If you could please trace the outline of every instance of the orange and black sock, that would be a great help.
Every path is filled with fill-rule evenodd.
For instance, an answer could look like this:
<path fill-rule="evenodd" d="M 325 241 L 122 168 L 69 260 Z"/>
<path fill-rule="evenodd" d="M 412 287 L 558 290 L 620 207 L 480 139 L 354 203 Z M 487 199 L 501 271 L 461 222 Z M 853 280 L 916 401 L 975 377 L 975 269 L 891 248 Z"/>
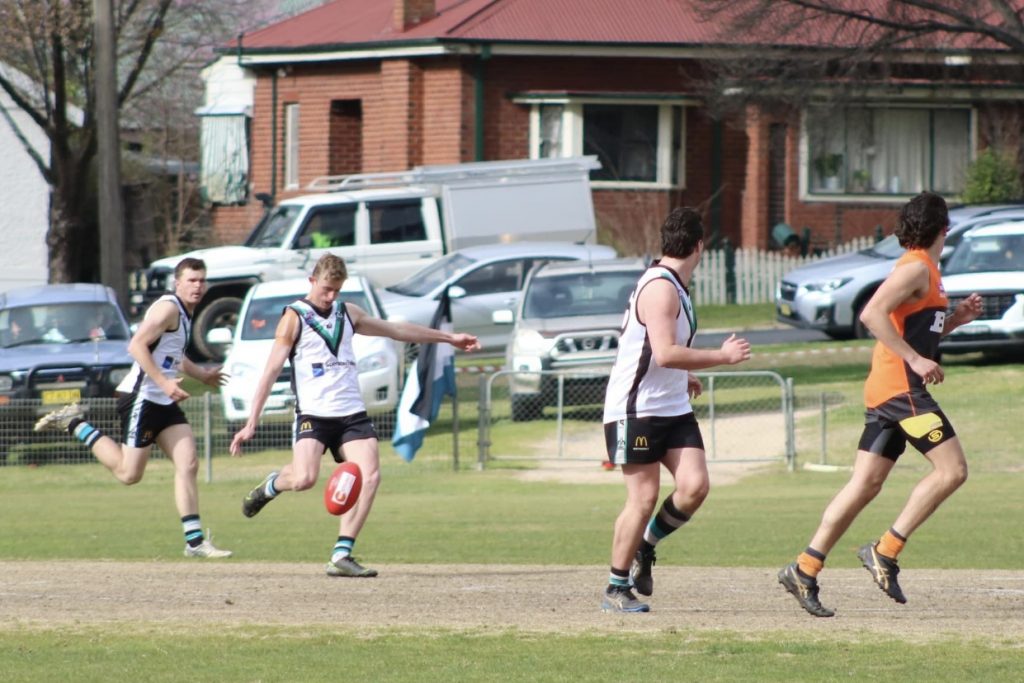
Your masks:
<path fill-rule="evenodd" d="M 876 546 L 876 550 L 879 554 L 892 559 L 896 559 L 904 547 L 907 539 L 892 528 L 885 532 L 879 541 Z"/>
<path fill-rule="evenodd" d="M 797 558 L 798 569 L 806 576 L 814 578 L 822 571 L 826 556 L 809 546 Z"/>

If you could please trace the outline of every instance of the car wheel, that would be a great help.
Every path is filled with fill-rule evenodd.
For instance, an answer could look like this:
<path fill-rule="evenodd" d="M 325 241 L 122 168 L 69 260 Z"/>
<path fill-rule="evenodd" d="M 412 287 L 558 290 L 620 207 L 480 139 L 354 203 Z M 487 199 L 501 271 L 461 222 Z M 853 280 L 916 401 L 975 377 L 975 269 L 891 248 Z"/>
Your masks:
<path fill-rule="evenodd" d="M 242 299 L 234 297 L 224 297 L 214 301 L 200 311 L 194 322 L 193 333 L 193 343 L 196 350 L 206 358 L 215 362 L 223 362 L 226 355 L 226 346 L 221 344 L 212 344 L 206 340 L 207 334 L 212 330 L 219 327 L 227 327 L 233 331 L 238 321 L 238 317 L 242 304 Z"/>
<path fill-rule="evenodd" d="M 529 395 L 518 397 L 513 395 L 511 398 L 511 408 L 512 420 L 516 422 L 530 421 L 541 418 L 543 411 L 543 407 L 539 396 Z"/>

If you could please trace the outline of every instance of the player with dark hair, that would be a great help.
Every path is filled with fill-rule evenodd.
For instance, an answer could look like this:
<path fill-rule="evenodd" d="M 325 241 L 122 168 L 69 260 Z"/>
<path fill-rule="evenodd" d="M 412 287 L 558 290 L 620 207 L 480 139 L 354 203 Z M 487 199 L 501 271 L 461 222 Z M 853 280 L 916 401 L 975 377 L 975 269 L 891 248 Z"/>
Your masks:
<path fill-rule="evenodd" d="M 899 570 L 897 559 L 908 537 L 967 479 L 967 466 L 962 447 L 950 422 L 927 390 L 927 385 L 942 383 L 945 374 L 936 360 L 940 338 L 980 314 L 982 302 L 978 294 L 969 295 L 950 316 L 937 265 L 949 225 L 947 203 L 935 193 L 923 192 L 909 201 L 901 210 L 895 234 L 907 252 L 898 259 L 891 273 L 863 309 L 860 319 L 877 339 L 864 392 L 865 420 L 851 478 L 826 507 L 820 524 L 804 552 L 778 573 L 778 580 L 812 616 L 829 617 L 835 612 L 819 603 L 817 576 L 822 570 L 828 553 L 860 512 L 877 495 L 908 441 L 930 461 L 933 470 L 916 485 L 898 517 L 878 541 L 861 546 L 857 555 L 880 589 L 899 604 L 907 601 L 897 581 Z"/>
<path fill-rule="evenodd" d="M 701 394 L 702 384 L 690 371 L 726 364 L 737 364 L 750 358 L 750 343 L 731 334 L 718 350 L 690 348 L 698 325 L 687 287 L 704 251 L 703 230 L 700 214 L 691 208 L 677 208 L 668 215 L 661 229 L 662 258 L 651 265 L 641 277 L 630 298 L 607 391 L 603 419 L 609 462 L 621 467 L 628 497 L 614 528 L 609 581 L 603 595 L 602 610 L 613 612 L 647 612 L 650 606 L 639 601 L 631 588 L 648 597 L 653 591 L 652 567 L 655 562 L 655 545 L 692 518 L 709 491 L 709 479 L 702 437 L 689 400 Z M 673 476 L 675 487 L 652 518 L 659 493 L 661 465 Z"/>
<path fill-rule="evenodd" d="M 412 343 L 447 343 L 466 352 L 480 348 L 476 336 L 439 330 L 406 322 L 391 322 L 377 319 L 355 305 L 337 298 L 348 273 L 343 260 L 330 252 L 321 257 L 310 276 L 310 294 L 286 307 L 277 325 L 274 343 L 254 396 L 249 420 L 235 435 L 230 446 L 231 455 L 241 455 L 243 443 L 254 436 L 264 404 L 286 361 L 290 359 L 296 396 L 293 461 L 270 474 L 245 497 L 242 510 L 246 517 L 254 517 L 266 504 L 285 491 L 304 491 L 317 482 L 322 455 L 329 449 L 337 462 L 356 462 L 362 474 L 362 489 L 356 505 L 341 517 L 339 535 L 326 568 L 329 576 L 356 577 L 376 577 L 377 571 L 363 566 L 351 556 L 356 538 L 370 512 L 380 480 L 377 434 L 361 397 L 352 340 L 353 333 L 385 337 Z"/>
<path fill-rule="evenodd" d="M 65 406 L 42 417 L 35 426 L 36 432 L 47 428 L 66 430 L 89 448 L 97 459 L 124 485 L 133 485 L 142 479 L 154 442 L 172 460 L 175 471 L 175 502 L 180 515 L 186 543 L 184 553 L 186 557 L 217 558 L 230 557 L 232 553 L 215 547 L 204 535 L 198 509 L 198 463 L 195 437 L 179 404 L 190 396 L 180 385 L 180 371 L 212 387 L 217 387 L 227 379 L 219 367 L 203 369 L 184 355 L 191 336 L 193 313 L 207 291 L 206 268 L 202 260 L 187 257 L 178 263 L 174 272 L 174 293 L 162 296 L 150 306 L 127 348 L 134 360 L 130 372 L 117 388 L 119 398 L 117 407 L 122 423 L 121 444 L 84 419 L 84 411 L 78 403 Z"/>

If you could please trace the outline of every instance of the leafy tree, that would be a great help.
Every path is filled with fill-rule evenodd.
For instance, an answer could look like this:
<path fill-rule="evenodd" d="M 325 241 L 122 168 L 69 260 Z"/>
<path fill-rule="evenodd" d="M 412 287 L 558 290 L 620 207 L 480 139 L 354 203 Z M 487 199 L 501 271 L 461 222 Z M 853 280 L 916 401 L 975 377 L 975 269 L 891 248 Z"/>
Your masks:
<path fill-rule="evenodd" d="M 33 149 L 8 112 L 0 111 L 51 188 L 50 223 L 46 238 L 49 251 L 49 275 L 51 282 L 94 281 L 98 272 L 97 225 L 94 164 L 97 153 L 93 35 L 93 0 L 0 0 L 0 70 L 0 87 L 50 140 L 49 157 Z M 212 47 L 227 45 L 239 31 L 281 16 L 282 7 L 289 14 L 319 3 L 315 0 L 113 0 L 119 83 L 116 90 L 123 135 L 132 146 L 154 150 L 153 158 L 124 163 L 129 186 L 156 188 L 138 169 L 198 156 L 197 125 L 192 112 L 202 99 L 198 69 L 213 56 Z M 162 241 L 173 242 L 192 230 L 200 218 L 183 210 L 191 191 L 185 171 L 159 201 L 137 202 L 143 206 L 167 205 L 165 216 L 156 212 L 151 220 L 162 221 Z"/>
<path fill-rule="evenodd" d="M 961 197 L 967 204 L 1018 201 L 1024 196 L 1020 174 L 1015 159 L 1008 154 L 995 151 L 990 148 L 983 151 L 967 169 L 965 187 Z"/>

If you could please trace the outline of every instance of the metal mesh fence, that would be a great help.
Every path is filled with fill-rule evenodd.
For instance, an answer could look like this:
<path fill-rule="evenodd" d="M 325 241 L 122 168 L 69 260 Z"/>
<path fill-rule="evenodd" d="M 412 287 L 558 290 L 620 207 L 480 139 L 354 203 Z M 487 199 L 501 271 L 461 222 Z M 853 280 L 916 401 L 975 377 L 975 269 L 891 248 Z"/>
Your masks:
<path fill-rule="evenodd" d="M 538 372 L 500 371 L 486 378 L 482 389 L 485 401 L 481 411 L 479 462 L 481 467 L 500 460 L 562 458 L 569 459 L 602 460 L 606 458 L 602 420 L 607 374 L 592 372 L 544 371 Z M 704 394 L 694 402 L 694 411 L 700 423 L 709 461 L 732 462 L 791 460 L 793 452 L 793 435 L 790 384 L 774 371 L 694 373 L 703 380 Z"/>

